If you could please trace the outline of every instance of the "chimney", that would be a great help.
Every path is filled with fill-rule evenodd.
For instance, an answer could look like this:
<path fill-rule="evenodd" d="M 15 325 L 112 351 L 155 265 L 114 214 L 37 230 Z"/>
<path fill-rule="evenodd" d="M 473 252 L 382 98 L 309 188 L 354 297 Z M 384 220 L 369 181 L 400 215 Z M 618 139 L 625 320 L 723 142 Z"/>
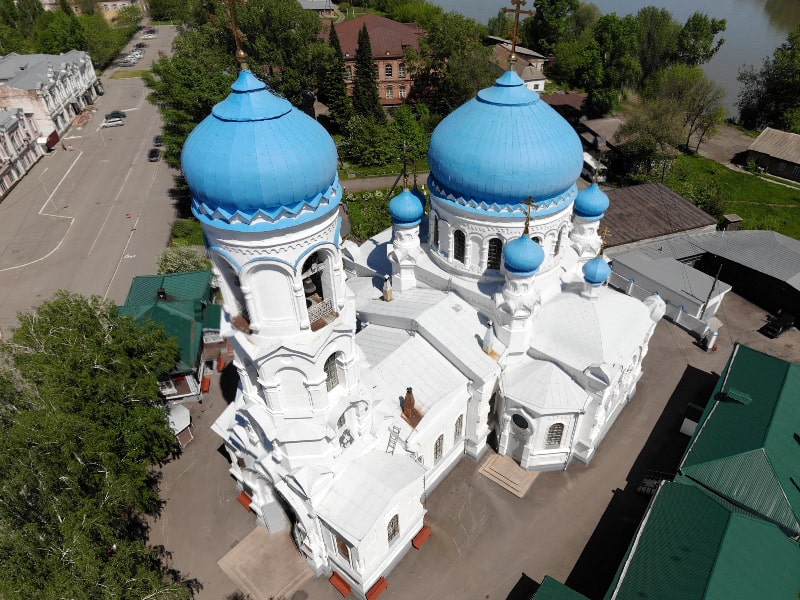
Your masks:
<path fill-rule="evenodd" d="M 157 292 L 157 298 L 160 300 L 166 300 L 167 296 L 165 288 L 161 287 L 160 287 Z"/>

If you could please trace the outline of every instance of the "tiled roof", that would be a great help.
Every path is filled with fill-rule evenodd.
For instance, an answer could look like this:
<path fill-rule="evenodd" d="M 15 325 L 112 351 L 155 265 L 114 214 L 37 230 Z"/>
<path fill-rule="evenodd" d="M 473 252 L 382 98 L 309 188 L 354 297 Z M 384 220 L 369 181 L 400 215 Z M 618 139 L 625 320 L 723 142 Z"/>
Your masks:
<path fill-rule="evenodd" d="M 696 486 L 665 482 L 660 487 L 606 596 L 606 600 L 688 600 L 713 599 L 738 600 L 796 598 L 800 585 L 800 547 L 773 524 L 732 511 Z"/>
<path fill-rule="evenodd" d="M 639 185 L 608 190 L 610 205 L 601 224 L 601 230 L 608 229 L 609 233 L 605 240 L 607 247 L 612 247 L 666 235 L 692 230 L 712 227 L 716 226 L 716 220 L 690 202 L 660 183 Z"/>
<path fill-rule="evenodd" d="M 680 472 L 720 495 L 795 532 L 800 533 L 800 448 L 800 366 L 743 346 L 736 347 L 723 373 L 680 467 Z"/>
<path fill-rule="evenodd" d="M 770 128 L 766 128 L 761 133 L 749 147 L 748 150 L 765 154 L 778 159 L 800 164 L 800 135 Z"/>
<path fill-rule="evenodd" d="M 372 51 L 374 59 L 397 58 L 402 57 L 406 47 L 412 47 L 419 50 L 419 38 L 424 35 L 424 31 L 415 23 L 402 23 L 373 14 L 368 14 L 357 18 L 344 21 L 335 25 L 344 57 L 347 61 L 355 58 L 359 32 L 365 24 L 369 33 Z M 327 37 L 327 32 L 323 35 Z"/>

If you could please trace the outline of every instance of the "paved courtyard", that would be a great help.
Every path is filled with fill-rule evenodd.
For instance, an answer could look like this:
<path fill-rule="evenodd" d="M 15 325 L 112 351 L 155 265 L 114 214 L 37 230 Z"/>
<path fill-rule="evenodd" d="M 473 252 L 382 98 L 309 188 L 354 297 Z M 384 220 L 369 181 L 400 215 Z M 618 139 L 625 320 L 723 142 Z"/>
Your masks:
<path fill-rule="evenodd" d="M 384 599 L 519 599 L 529 582 L 549 575 L 567 583 L 593 599 L 602 597 L 647 505 L 647 498 L 634 490 L 647 470 L 673 470 L 689 438 L 678 433 L 684 408 L 691 400 L 706 400 L 736 341 L 790 360 L 800 361 L 800 332 L 793 330 L 773 341 L 758 333 L 766 312 L 729 293 L 718 316 L 723 323 L 716 353 L 704 353 L 685 330 L 663 320 L 656 329 L 636 396 L 620 416 L 589 467 L 574 463 L 565 471 L 541 473 L 523 498 L 518 498 L 478 473 L 481 464 L 464 458 L 442 484 L 428 496 L 426 521 L 434 533 L 422 550 L 411 550 L 389 577 Z M 152 525 L 151 540 L 173 552 L 173 566 L 204 584 L 198 600 L 221 600 L 238 588 L 216 563 L 250 533 L 255 525 L 252 517 L 237 501 L 226 458 L 218 451 L 221 440 L 208 428 L 227 403 L 215 381 L 215 388 L 204 403 L 192 407 L 196 437 L 181 458 L 163 469 L 162 494 L 167 501 L 162 517 Z M 324 578 L 310 578 L 286 592 L 287 600 L 336 600 L 342 598 Z M 246 558 L 264 581 L 270 581 L 269 569 L 282 564 L 266 550 L 259 555 L 249 547 Z M 259 591 L 248 589 L 253 600 L 267 600 L 283 586 L 277 583 Z"/>

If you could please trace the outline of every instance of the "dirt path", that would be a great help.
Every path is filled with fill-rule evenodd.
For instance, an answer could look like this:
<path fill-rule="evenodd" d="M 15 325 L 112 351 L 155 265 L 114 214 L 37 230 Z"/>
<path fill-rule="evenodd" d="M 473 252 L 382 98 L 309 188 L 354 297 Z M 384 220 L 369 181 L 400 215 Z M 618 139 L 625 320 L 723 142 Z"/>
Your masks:
<path fill-rule="evenodd" d="M 730 163 L 738 153 L 746 151 L 755 139 L 743 133 L 734 127 L 724 124 L 716 135 L 702 143 L 699 150 L 700 155 L 720 163 L 738 168 Z"/>

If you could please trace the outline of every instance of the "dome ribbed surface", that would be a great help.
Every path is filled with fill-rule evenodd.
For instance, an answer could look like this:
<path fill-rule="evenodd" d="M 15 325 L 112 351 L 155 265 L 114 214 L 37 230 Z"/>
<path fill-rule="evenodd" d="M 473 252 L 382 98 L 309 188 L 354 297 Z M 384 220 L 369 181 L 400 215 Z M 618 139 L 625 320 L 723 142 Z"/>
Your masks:
<path fill-rule="evenodd" d="M 602 218 L 610 203 L 608 197 L 596 183 L 592 183 L 589 187 L 579 191 L 574 204 L 574 211 L 576 215 L 588 219 L 597 220 Z"/>
<path fill-rule="evenodd" d="M 450 195 L 490 205 L 518 204 L 531 195 L 538 204 L 553 201 L 570 190 L 582 172 L 583 153 L 580 139 L 572 127 L 534 92 L 528 89 L 516 73 L 508 71 L 496 81 L 495 85 L 479 92 L 477 96 L 460 107 L 439 124 L 432 135 L 428 156 L 432 179 Z"/>
<path fill-rule="evenodd" d="M 525 276 L 534 274 L 539 268 L 545 259 L 544 252 L 541 246 L 526 235 L 523 235 L 518 238 L 511 241 L 506 244 L 503 249 L 503 256 L 506 270 L 517 275 Z"/>
<path fill-rule="evenodd" d="M 585 281 L 592 285 L 599 285 L 604 283 L 609 277 L 612 271 L 607 262 L 602 257 L 597 257 L 590 260 L 584 265 L 582 270 L 583 272 Z"/>
<path fill-rule="evenodd" d="M 193 130 L 185 143 L 182 154 L 182 168 L 192 194 L 192 211 L 202 221 L 222 228 L 258 230 L 295 225 L 297 221 L 279 223 L 285 217 L 294 217 L 309 208 L 315 210 L 322 206 L 325 213 L 338 205 L 342 194 L 337 172 L 338 159 L 335 144 L 324 128 L 306 114 L 296 109 L 286 100 L 273 95 L 250 71 L 242 71 L 232 87 L 233 92 L 213 108 L 212 113 Z"/>
<path fill-rule="evenodd" d="M 392 220 L 394 224 L 407 225 L 414 225 L 419 224 L 424 211 L 423 206 L 420 202 L 420 200 L 414 193 L 407 189 L 405 189 L 392 199 L 389 204 L 389 209 Z"/>

